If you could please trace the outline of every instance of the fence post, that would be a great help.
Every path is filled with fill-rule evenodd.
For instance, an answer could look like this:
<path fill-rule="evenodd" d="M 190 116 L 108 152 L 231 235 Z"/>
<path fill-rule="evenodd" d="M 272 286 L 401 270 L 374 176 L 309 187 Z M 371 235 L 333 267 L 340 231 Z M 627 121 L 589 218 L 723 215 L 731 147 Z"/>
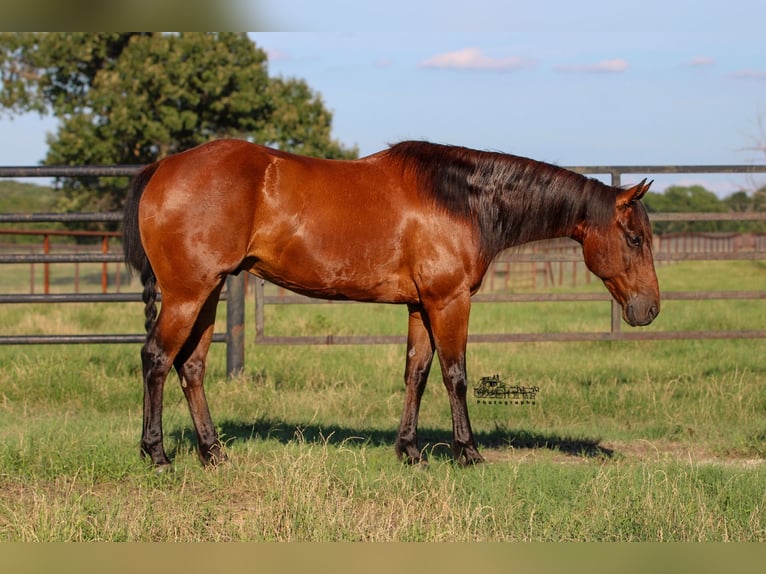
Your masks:
<path fill-rule="evenodd" d="M 244 368 L 244 308 L 245 304 L 244 297 L 244 273 L 232 275 L 227 278 L 227 316 L 226 339 L 226 354 L 227 376 L 232 377 L 242 372 Z"/>
<path fill-rule="evenodd" d="M 108 289 L 108 264 L 105 260 L 102 264 L 101 283 L 102 293 L 107 293 Z M 101 247 L 102 254 L 108 254 L 108 238 L 106 235 L 102 237 L 102 249 Z"/>
<path fill-rule="evenodd" d="M 43 266 L 44 270 L 44 294 L 50 294 L 50 264 L 46 262 Z M 43 253 L 47 256 L 50 252 L 50 240 L 49 235 L 45 234 L 43 238 Z"/>
<path fill-rule="evenodd" d="M 265 304 L 264 281 L 258 277 L 255 282 L 255 325 L 256 333 L 255 338 L 256 342 L 265 336 Z"/>
<path fill-rule="evenodd" d="M 620 304 L 612 297 L 611 306 L 611 333 L 616 334 L 620 332 L 621 325 L 622 311 Z"/>

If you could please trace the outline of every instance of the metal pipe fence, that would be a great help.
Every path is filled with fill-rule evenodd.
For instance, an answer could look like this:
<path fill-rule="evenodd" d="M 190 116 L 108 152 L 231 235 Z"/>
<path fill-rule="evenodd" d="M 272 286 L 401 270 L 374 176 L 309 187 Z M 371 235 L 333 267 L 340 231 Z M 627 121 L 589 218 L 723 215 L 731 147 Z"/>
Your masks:
<path fill-rule="evenodd" d="M 604 293 L 480 293 L 472 299 L 477 303 L 611 301 L 610 329 L 599 332 L 473 334 L 468 339 L 473 343 L 560 341 L 671 340 L 687 339 L 766 338 L 766 330 L 700 331 L 620 331 L 620 306 Z M 265 306 L 272 305 L 317 303 L 321 301 L 296 295 L 278 296 L 266 295 L 263 282 L 259 280 L 255 282 L 255 340 L 257 344 L 276 345 L 305 344 L 317 345 L 358 344 L 397 344 L 405 342 L 405 336 L 371 335 L 345 336 L 328 334 L 323 336 L 267 336 L 265 330 Z M 227 373 L 231 375 L 241 371 L 244 364 L 245 300 L 244 274 L 229 277 L 222 299 L 227 301 L 227 332 L 214 334 L 214 341 L 227 343 Z M 583 174 L 608 174 L 612 185 L 620 186 L 623 174 L 732 173 L 750 174 L 766 172 L 766 166 L 714 165 L 698 166 L 582 166 L 568 168 Z M 0 177 L 66 177 L 87 176 L 104 177 L 133 176 L 141 166 L 39 166 L 35 167 L 0 167 Z M 144 334 L 105 334 L 99 335 L 22 335 L 0 336 L 0 345 L 119 343 L 141 343 L 146 338 Z M 73 302 L 89 303 L 140 302 L 140 293 L 77 294 L 0 294 L 0 304 L 62 303 Z M 90 262 L 95 263 L 123 262 L 122 253 L 0 253 L 0 265 L 16 263 L 41 264 Z M 0 214 L 0 223 L 91 222 L 121 222 L 122 213 L 28 213 L 24 214 Z M 761 248 L 750 251 L 690 252 L 656 252 L 655 259 L 659 262 L 687 260 L 743 260 L 766 259 L 766 252 Z M 766 212 L 749 213 L 651 214 L 652 221 L 766 221 Z M 663 300 L 758 299 L 766 299 L 766 291 L 683 292 L 663 292 Z M 580 253 L 562 252 L 555 253 L 513 253 L 513 262 L 575 262 L 583 260 Z"/>
<path fill-rule="evenodd" d="M 124 263 L 124 258 L 121 252 L 109 252 L 104 241 L 100 253 L 86 253 L 74 252 L 51 254 L 45 242 L 42 253 L 0 253 L 0 264 L 41 264 L 45 265 L 44 295 L 31 294 L 0 294 L 0 304 L 6 303 L 87 302 L 138 302 L 142 300 L 139 294 L 108 294 L 105 277 L 107 263 Z M 65 263 L 102 263 L 102 295 L 86 294 L 50 294 L 48 287 L 48 265 Z M 0 214 L 0 223 L 21 223 L 100 222 L 122 222 L 122 213 L 34 213 L 32 214 Z M 104 238 L 111 237 L 121 237 L 121 233 L 104 231 L 80 232 L 29 230 L 0 230 L 0 235 L 9 235 L 13 234 L 55 236 L 79 236 L 84 235 Z M 107 339 L 96 334 L 91 341 L 86 335 L 78 342 L 114 342 L 118 339 Z M 0 337 L 0 344 L 10 344 L 9 341 L 24 341 L 24 339 Z M 222 335 L 214 335 L 214 342 L 227 341 Z M 52 343 L 59 342 L 57 338 L 45 338 L 46 342 Z M 223 291 L 221 300 L 227 300 L 227 291 Z M 133 342 L 129 337 L 123 337 L 120 341 Z M 67 342 L 63 336 L 60 342 Z"/>
<path fill-rule="evenodd" d="M 227 375 L 232 376 L 244 368 L 244 295 L 240 296 L 236 285 L 244 280 L 241 276 L 227 279 L 227 289 L 220 298 L 226 301 L 230 292 L 235 292 L 238 296 L 228 304 L 226 332 L 213 334 L 213 342 L 227 344 Z M 85 176 L 108 177 L 133 176 L 142 166 L 65 166 L 51 167 L 37 166 L 33 167 L 0 167 L 0 177 L 68 177 Z M 147 336 L 139 334 L 40 335 L 14 335 L 0 336 L 0 345 L 79 344 L 142 344 Z M 140 293 L 62 294 L 0 294 L 0 304 L 141 302 Z M 47 265 L 54 263 L 123 263 L 124 259 L 122 253 L 111 253 L 102 249 L 102 253 L 68 253 L 62 254 L 40 253 L 0 253 L 0 264 L 26 263 L 30 264 L 39 263 Z M 28 213 L 0 214 L 0 223 L 63 223 L 122 222 L 122 213 Z"/>

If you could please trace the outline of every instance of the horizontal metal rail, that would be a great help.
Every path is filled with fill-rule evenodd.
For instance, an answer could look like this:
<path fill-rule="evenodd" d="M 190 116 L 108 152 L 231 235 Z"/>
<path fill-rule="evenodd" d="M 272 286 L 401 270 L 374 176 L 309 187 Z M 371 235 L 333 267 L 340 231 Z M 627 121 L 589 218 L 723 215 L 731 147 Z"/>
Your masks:
<path fill-rule="evenodd" d="M 613 301 L 611 296 L 607 291 L 601 292 L 575 293 L 478 293 L 471 298 L 474 303 L 566 302 L 604 302 Z M 662 300 L 718 300 L 737 299 L 741 300 L 766 299 L 766 291 L 740 290 L 733 291 L 710 291 L 702 292 L 690 291 L 662 292 Z M 263 303 L 269 305 L 289 305 L 293 304 L 322 305 L 333 305 L 356 304 L 356 301 L 331 301 L 294 294 L 287 295 L 263 295 Z M 0 296 L 0 304 L 4 301 Z"/>
<path fill-rule="evenodd" d="M 140 165 L 126 165 L 74 166 L 61 165 L 57 166 L 6 166 L 0 167 L 0 178 L 25 177 L 38 177 L 42 178 L 53 177 L 129 177 L 134 175 L 144 166 Z"/>
<path fill-rule="evenodd" d="M 568 332 L 546 333 L 494 334 L 479 334 L 469 335 L 468 342 L 485 343 L 516 342 L 549 342 L 582 341 L 635 341 L 656 340 L 660 341 L 675 340 L 702 340 L 729 339 L 733 338 L 742 339 L 766 338 L 766 330 L 722 330 L 720 331 L 626 331 L 604 332 Z"/>
<path fill-rule="evenodd" d="M 88 230 L 36 229 L 0 229 L 0 235 L 24 235 L 58 237 L 89 237 L 112 238 L 121 237 L 122 233 L 114 231 L 92 231 Z"/>
<path fill-rule="evenodd" d="M 108 263 L 113 262 L 117 263 L 125 261 L 122 253 L 76 253 L 71 253 L 46 254 L 40 253 L 16 254 L 4 254 L 0 255 L 0 264 L 20 264 L 43 263 Z"/>
<path fill-rule="evenodd" d="M 607 291 L 595 293 L 547 293 L 537 294 L 533 293 L 503 294 L 478 294 L 472 297 L 472 301 L 479 303 L 510 302 L 571 302 L 594 301 L 612 301 L 612 297 Z M 766 291 L 738 290 L 734 291 L 708 291 L 704 292 L 688 291 L 671 291 L 662 293 L 662 300 L 729 300 L 733 299 L 742 300 L 766 299 Z"/>
<path fill-rule="evenodd" d="M 141 293 L 136 292 L 130 293 L 77 293 L 55 294 L 0 294 L 0 305 L 5 304 L 36 304 L 59 303 L 107 303 L 138 302 L 142 302 Z"/>
<path fill-rule="evenodd" d="M 8 213 L 0 214 L 0 223 L 48 223 L 71 222 L 121 222 L 123 217 L 122 212 L 92 212 L 90 213 Z"/>
<path fill-rule="evenodd" d="M 690 173 L 694 174 L 703 173 L 743 173 L 747 174 L 758 173 L 766 173 L 766 165 L 719 164 L 704 164 L 700 165 L 679 165 L 675 166 L 669 165 L 625 165 L 603 166 L 573 166 L 566 168 L 581 174 L 615 174 L 619 175 L 630 174 L 675 174 Z"/>
<path fill-rule="evenodd" d="M 113 344 L 142 344 L 146 339 L 146 334 L 101 334 L 63 335 L 12 335 L 0 336 L 0 345 Z M 36 295 L 6 294 L 0 295 L 0 303 L 49 303 L 76 302 L 85 303 L 108 302 L 137 302 L 142 300 L 140 293 L 94 294 L 79 294 L 54 294 Z M 27 263 L 92 263 L 124 262 L 123 253 L 71 253 L 43 254 L 0 254 L 0 264 Z M 0 177 L 93 175 L 98 176 L 131 176 L 139 169 L 134 166 L 113 166 L 88 168 L 0 168 Z M 109 222 L 121 222 L 123 215 L 118 212 L 102 213 L 40 213 L 0 214 L 0 223 Z M 243 320 L 239 315 L 233 314 L 227 316 L 227 333 L 214 333 L 212 341 L 216 343 L 224 342 L 227 346 L 227 375 L 232 375 L 241 371 L 244 365 L 244 345 L 242 340 Z M 230 304 L 236 308 L 244 307 L 244 300 Z M 229 278 L 227 284 L 232 285 L 243 278 Z M 109 232 L 98 232 L 99 235 L 115 236 Z M 220 298 L 226 300 L 226 291 Z"/>
<path fill-rule="evenodd" d="M 146 338 L 145 334 L 89 334 L 85 335 L 20 335 L 0 336 L 0 345 L 35 345 L 74 344 L 141 344 L 145 342 Z M 224 333 L 213 334 L 213 342 L 228 342 L 227 335 Z"/>
<path fill-rule="evenodd" d="M 657 341 L 680 340 L 760 339 L 766 337 L 766 330 L 727 330 L 723 331 L 645 331 L 587 332 L 523 333 L 491 334 L 469 334 L 468 343 L 518 343 L 541 342 L 593 342 L 616 341 L 640 341 L 653 340 Z M 408 337 L 402 335 L 329 335 L 314 336 L 272 336 L 258 335 L 254 341 L 259 345 L 323 345 L 327 346 L 344 345 L 405 344 Z"/>
<path fill-rule="evenodd" d="M 716 252 L 706 251 L 708 252 L 686 253 L 655 253 L 653 257 L 655 261 L 695 261 L 708 260 L 712 261 L 717 260 L 756 260 L 766 258 L 766 252 L 750 251 L 726 252 Z"/>
<path fill-rule="evenodd" d="M 123 292 L 121 293 L 71 293 L 49 294 L 0 294 L 0 304 L 35 304 L 58 303 L 110 303 L 133 302 L 142 302 L 142 298 L 141 293 L 135 292 Z M 219 297 L 219 301 L 226 301 L 228 298 L 228 291 L 224 290 Z M 161 293 L 158 293 L 156 301 L 161 302 L 162 298 Z"/>
<path fill-rule="evenodd" d="M 692 222 L 711 221 L 766 221 L 766 212 L 714 212 L 686 213 L 680 212 L 678 213 L 650 213 L 649 216 L 651 222 L 686 221 Z"/>

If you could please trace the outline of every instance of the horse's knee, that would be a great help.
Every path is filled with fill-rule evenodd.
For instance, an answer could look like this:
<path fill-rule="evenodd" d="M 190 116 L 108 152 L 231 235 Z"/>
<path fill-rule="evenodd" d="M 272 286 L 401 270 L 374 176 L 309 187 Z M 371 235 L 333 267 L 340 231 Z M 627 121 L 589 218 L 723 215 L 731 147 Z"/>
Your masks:
<path fill-rule="evenodd" d="M 168 353 L 151 337 L 143 346 L 141 350 L 141 356 L 144 375 L 146 380 L 150 382 L 157 378 L 164 378 L 167 374 L 171 367 L 171 362 Z"/>
<path fill-rule="evenodd" d="M 182 386 L 185 388 L 189 385 L 197 385 L 201 384 L 204 378 L 206 367 L 205 361 L 203 360 L 190 359 L 183 363 L 184 364 L 177 365 L 177 370 L 180 377 Z"/>
<path fill-rule="evenodd" d="M 463 399 L 467 394 L 467 378 L 464 363 L 462 362 L 457 362 L 445 369 L 443 375 L 443 382 L 450 396 L 454 395 L 455 397 Z"/>

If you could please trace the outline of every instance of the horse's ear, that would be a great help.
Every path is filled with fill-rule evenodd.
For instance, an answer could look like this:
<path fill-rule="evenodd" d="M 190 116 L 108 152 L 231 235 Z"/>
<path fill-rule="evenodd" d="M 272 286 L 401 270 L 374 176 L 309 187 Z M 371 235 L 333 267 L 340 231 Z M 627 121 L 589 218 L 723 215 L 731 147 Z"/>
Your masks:
<path fill-rule="evenodd" d="M 618 194 L 617 203 L 617 208 L 624 208 L 628 207 L 635 202 L 640 200 L 649 189 L 653 181 L 653 180 L 646 184 L 646 178 L 636 185 L 622 191 Z"/>

